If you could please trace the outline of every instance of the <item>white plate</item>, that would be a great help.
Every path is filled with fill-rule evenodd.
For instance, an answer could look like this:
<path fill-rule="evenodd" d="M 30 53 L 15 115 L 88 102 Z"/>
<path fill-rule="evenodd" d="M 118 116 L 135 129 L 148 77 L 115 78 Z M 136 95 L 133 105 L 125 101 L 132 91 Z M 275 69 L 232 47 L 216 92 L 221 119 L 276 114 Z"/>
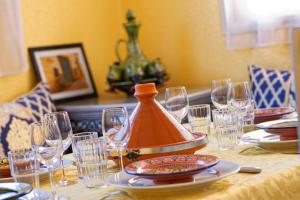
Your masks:
<path fill-rule="evenodd" d="M 280 139 L 280 135 L 272 134 L 260 129 L 261 130 L 257 130 L 249 132 L 245 134 L 241 137 L 242 141 L 246 142 L 262 144 L 277 144 L 277 145 L 294 143 L 298 141 L 299 140 L 282 140 Z"/>
<path fill-rule="evenodd" d="M 0 183 L 0 190 L 3 191 L 7 191 L 5 192 L 1 192 L 0 197 L 0 199 L 16 199 L 16 198 L 24 195 L 28 193 L 32 190 L 32 188 L 29 184 L 25 183 Z"/>
<path fill-rule="evenodd" d="M 206 169 L 202 171 L 197 174 L 193 175 L 192 179 L 181 182 L 167 183 L 156 183 L 152 180 L 143 178 L 138 176 L 135 176 L 124 173 L 119 173 L 109 176 L 107 180 L 108 183 L 121 189 L 137 190 L 152 189 L 164 189 L 168 188 L 187 187 L 211 183 L 218 180 L 236 173 L 239 171 L 240 167 L 238 164 L 227 161 L 220 161 L 218 164 L 210 168 Z"/>
<path fill-rule="evenodd" d="M 266 131 L 262 130 L 257 130 L 255 131 L 249 132 L 243 135 L 241 139 L 245 142 L 256 143 L 261 147 L 269 150 L 278 151 L 284 153 L 297 153 L 298 151 L 298 144 L 299 140 L 280 140 L 280 136 L 278 135 L 267 133 Z"/>
<path fill-rule="evenodd" d="M 48 174 L 48 171 L 46 167 L 44 166 L 40 168 L 40 172 L 39 174 L 40 176 L 44 176 L 44 175 Z M 71 166 L 73 163 L 73 161 L 68 159 L 64 159 L 64 166 L 65 168 Z M 5 178 L 0 178 L 0 182 L 14 182 L 14 179 L 12 177 L 9 177 Z M 55 161 L 55 165 L 56 167 L 60 165 L 58 160 L 56 163 Z"/>
<path fill-rule="evenodd" d="M 294 128 L 298 126 L 298 120 L 296 119 L 279 119 L 281 120 L 277 120 L 269 121 L 257 124 L 256 127 L 262 129 L 279 129 L 290 128 Z"/>

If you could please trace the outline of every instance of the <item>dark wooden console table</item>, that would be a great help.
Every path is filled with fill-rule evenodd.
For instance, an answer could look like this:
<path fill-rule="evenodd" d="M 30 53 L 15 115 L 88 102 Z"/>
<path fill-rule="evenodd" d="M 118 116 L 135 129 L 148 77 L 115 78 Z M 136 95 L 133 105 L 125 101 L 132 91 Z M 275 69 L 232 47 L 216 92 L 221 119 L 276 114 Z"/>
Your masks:
<path fill-rule="evenodd" d="M 70 117 L 74 133 L 78 132 L 89 131 L 95 131 L 101 134 L 101 121 L 102 111 L 104 108 L 125 106 L 130 114 L 135 107 L 138 101 L 134 97 L 122 98 L 109 98 L 100 97 L 96 98 L 92 98 L 75 101 L 70 102 L 56 105 L 58 110 L 64 110 L 68 112 Z M 210 94 L 210 89 L 206 87 L 201 88 L 197 88 L 187 89 L 189 100 L 190 105 L 202 104 L 207 103 L 211 103 Z M 156 98 L 161 104 L 164 104 L 164 93 L 160 93 Z"/>

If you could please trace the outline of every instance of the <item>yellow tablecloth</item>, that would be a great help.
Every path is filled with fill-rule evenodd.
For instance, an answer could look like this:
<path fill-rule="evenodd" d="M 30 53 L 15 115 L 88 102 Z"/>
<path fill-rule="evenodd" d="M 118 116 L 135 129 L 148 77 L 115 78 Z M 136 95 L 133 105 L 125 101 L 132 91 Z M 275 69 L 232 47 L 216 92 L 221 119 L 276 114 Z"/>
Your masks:
<path fill-rule="evenodd" d="M 258 174 L 253 174 L 239 173 L 215 182 L 209 185 L 203 186 L 196 186 L 192 188 L 186 188 L 151 191 L 144 190 L 138 192 L 128 191 L 131 195 L 137 199 L 173 199 L 171 200 L 182 199 L 233 200 L 276 200 L 289 199 L 300 200 L 300 162 L 298 154 L 287 154 L 271 153 L 257 149 L 250 149 L 242 154 L 238 152 L 246 146 L 239 146 L 236 150 L 223 151 L 219 151 L 213 145 L 209 145 L 208 147 L 198 152 L 199 153 L 211 154 L 219 156 L 220 159 L 236 162 L 242 166 L 257 166 L 262 168 L 262 173 Z M 70 199 L 87 200 L 94 200 L 99 199 L 109 192 L 119 190 L 111 186 L 103 189 L 87 189 L 79 180 L 76 184 L 65 187 L 61 187 L 57 189 L 58 193 L 70 197 Z M 40 186 L 45 189 L 49 189 L 49 185 L 48 180 L 43 179 Z M 76 174 L 76 170 L 74 166 L 68 173 Z"/>

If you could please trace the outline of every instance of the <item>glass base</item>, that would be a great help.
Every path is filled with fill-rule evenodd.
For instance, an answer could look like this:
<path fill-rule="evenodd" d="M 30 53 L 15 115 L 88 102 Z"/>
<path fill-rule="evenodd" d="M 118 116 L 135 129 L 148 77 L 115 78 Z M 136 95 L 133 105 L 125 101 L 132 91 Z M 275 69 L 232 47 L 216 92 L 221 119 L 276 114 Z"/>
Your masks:
<path fill-rule="evenodd" d="M 72 175 L 68 174 L 68 171 L 65 170 L 65 174 L 64 177 L 61 169 L 56 176 L 55 174 L 55 180 L 56 186 L 61 187 L 63 187 L 73 185 L 77 183 L 77 178 L 75 179 L 76 178 Z"/>
<path fill-rule="evenodd" d="M 61 187 L 73 185 L 77 183 L 77 181 L 73 180 L 69 180 L 65 179 L 63 180 L 59 180 L 58 185 L 59 186 Z"/>
<path fill-rule="evenodd" d="M 69 181 L 67 180 L 60 180 L 58 183 L 59 186 L 68 186 L 69 185 Z"/>
<path fill-rule="evenodd" d="M 116 192 L 112 192 L 100 198 L 99 200 L 115 200 L 119 199 L 126 200 L 132 200 L 134 199 L 125 192 L 123 191 L 114 191 Z"/>
<path fill-rule="evenodd" d="M 237 147 L 235 146 L 224 146 L 220 147 L 219 145 L 218 149 L 221 151 L 233 150 Z"/>

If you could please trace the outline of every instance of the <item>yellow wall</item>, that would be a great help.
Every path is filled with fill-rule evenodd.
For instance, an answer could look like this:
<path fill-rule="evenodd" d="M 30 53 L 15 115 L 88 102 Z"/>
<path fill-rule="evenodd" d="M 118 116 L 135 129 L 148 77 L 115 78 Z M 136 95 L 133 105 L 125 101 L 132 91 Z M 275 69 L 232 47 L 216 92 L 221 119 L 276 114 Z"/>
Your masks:
<path fill-rule="evenodd" d="M 231 51 L 226 49 L 224 35 L 221 28 L 220 7 L 220 0 L 122 0 L 122 13 L 125 13 L 129 7 L 135 11 L 138 18 L 142 23 L 140 38 L 141 45 L 146 55 L 151 58 L 160 57 L 167 68 L 171 75 L 170 85 L 203 86 L 210 85 L 212 79 L 217 79 L 229 77 L 236 81 L 243 80 L 248 78 L 246 65 L 253 64 L 275 67 L 280 67 L 289 68 L 291 64 L 290 59 L 289 45 L 277 46 L 270 48 L 247 49 Z"/>
<path fill-rule="evenodd" d="M 84 46 L 98 93 L 102 93 L 107 87 L 105 82 L 108 66 L 116 59 L 114 55 L 114 44 L 116 39 L 120 37 L 119 33 L 121 29 L 120 24 L 120 0 L 22 0 L 22 9 L 23 23 L 25 38 L 25 45 L 26 47 L 82 42 Z M 30 71 L 25 73 L 0 78 L 0 102 L 8 101 L 28 91 L 36 84 L 37 80 L 31 66 Z"/>
<path fill-rule="evenodd" d="M 114 55 L 114 46 L 116 39 L 126 36 L 120 23 L 125 21 L 124 17 L 128 8 L 132 8 L 136 12 L 138 19 L 142 24 L 140 39 L 141 45 L 146 55 L 150 58 L 160 57 L 171 75 L 171 79 L 168 85 L 202 86 L 210 84 L 211 79 L 230 77 L 234 80 L 243 80 L 248 78 L 246 66 L 253 63 L 266 66 L 290 68 L 290 53 L 287 45 L 268 48 L 247 49 L 231 51 L 225 48 L 225 39 L 221 28 L 220 9 L 219 0 L 83 0 L 22 0 L 22 12 L 26 47 L 80 42 L 84 44 L 90 66 L 98 92 L 103 96 L 109 95 L 103 91 L 107 88 L 105 79 L 109 65 L 116 59 Z M 37 81 L 32 69 L 28 72 L 0 78 L 0 102 L 4 102 L 28 91 Z"/>

